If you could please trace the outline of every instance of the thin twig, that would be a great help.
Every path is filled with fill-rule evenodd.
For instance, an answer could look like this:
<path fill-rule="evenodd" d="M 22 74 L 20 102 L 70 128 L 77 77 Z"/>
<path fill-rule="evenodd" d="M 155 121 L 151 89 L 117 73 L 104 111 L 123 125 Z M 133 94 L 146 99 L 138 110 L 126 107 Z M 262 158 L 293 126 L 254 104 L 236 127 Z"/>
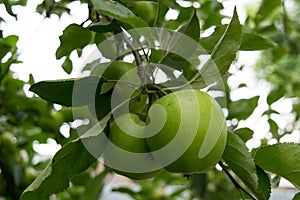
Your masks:
<path fill-rule="evenodd" d="M 141 49 L 142 50 L 145 57 L 147 61 L 148 63 L 149 61 L 148 54 L 146 53 L 144 48 L 143 47 L 143 46 L 140 41 L 137 41 L 137 42 L 139 45 Z"/>
<path fill-rule="evenodd" d="M 144 83 L 145 76 L 144 75 L 144 71 L 142 63 L 141 55 L 138 52 L 138 51 L 131 40 L 129 38 L 123 30 L 122 33 L 124 40 L 127 45 L 131 50 L 135 58 L 136 63 L 138 71 L 138 75 L 140 79 L 141 83 L 142 86 Z"/>
<path fill-rule="evenodd" d="M 167 95 L 168 93 L 167 92 L 163 90 L 164 89 L 155 84 L 148 84 L 148 87 L 147 92 L 148 92 L 152 89 L 154 89 L 158 95 L 162 97 L 163 96 Z"/>
<path fill-rule="evenodd" d="M 105 17 L 115 25 L 119 32 L 121 32 L 125 42 L 127 46 L 128 46 L 135 58 L 136 65 L 138 70 L 138 75 L 140 79 L 141 83 L 141 85 L 144 85 L 145 81 L 144 70 L 143 68 L 141 55 L 139 54 L 137 49 L 134 45 L 132 41 L 130 39 L 126 34 L 126 33 L 119 23 L 115 20 L 112 18 L 108 16 Z"/>
<path fill-rule="evenodd" d="M 221 167 L 230 180 L 231 180 L 237 189 L 241 190 L 251 198 L 251 199 L 256 200 L 258 199 L 255 197 L 242 187 L 235 179 L 226 168 L 224 164 L 221 161 L 217 163 L 221 166 Z"/>

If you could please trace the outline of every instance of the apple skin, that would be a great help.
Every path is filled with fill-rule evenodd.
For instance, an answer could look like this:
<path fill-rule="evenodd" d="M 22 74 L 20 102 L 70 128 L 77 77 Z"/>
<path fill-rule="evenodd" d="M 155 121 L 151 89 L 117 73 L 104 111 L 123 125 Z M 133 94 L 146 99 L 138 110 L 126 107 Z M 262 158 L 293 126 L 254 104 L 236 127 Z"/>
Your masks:
<path fill-rule="evenodd" d="M 137 15 L 150 24 L 153 24 L 155 20 L 157 9 L 157 2 L 145 1 L 135 1 L 132 8 Z"/>
<path fill-rule="evenodd" d="M 135 70 L 136 70 L 136 66 L 134 64 L 125 62 L 117 61 L 113 61 L 109 66 L 105 68 L 106 64 L 101 63 L 92 70 L 91 75 L 101 76 L 108 80 L 120 80 L 122 77 L 122 81 L 131 83 L 135 83 L 137 78 Z M 116 83 L 111 82 L 106 86 L 110 88 L 109 91 L 103 94 L 99 94 L 100 92 L 95 95 L 95 101 L 88 105 L 89 108 L 92 112 L 95 108 L 95 113 L 98 120 L 100 120 L 108 114 L 112 109 L 111 105 L 112 101 L 112 89 L 115 85 L 114 92 L 119 93 L 120 96 L 124 96 L 125 93 L 128 92 L 128 86 L 116 85 Z M 147 100 L 146 95 L 142 95 L 130 104 L 129 108 L 130 112 L 137 113 L 144 109 Z M 115 102 L 115 104 L 119 104 L 123 101 L 119 102 Z"/>
<path fill-rule="evenodd" d="M 94 75 L 101 76 L 108 80 L 118 80 L 127 72 L 132 69 L 136 67 L 134 64 L 116 60 L 116 61 L 113 62 L 108 65 L 110 66 L 107 66 L 107 63 L 100 63 L 99 65 L 95 66 L 91 72 L 91 75 Z"/>
<path fill-rule="evenodd" d="M 153 117 L 153 121 L 165 121 L 161 129 L 154 135 L 147 138 L 147 143 L 155 159 L 163 165 L 168 172 L 189 174 L 205 172 L 214 167 L 221 158 L 225 148 L 227 136 L 227 129 L 225 117 L 218 103 L 211 97 L 207 94 L 198 90 L 190 89 L 176 92 L 167 95 L 159 99 L 153 103 L 149 110 L 150 116 L 148 115 L 146 122 L 148 127 L 151 129 L 156 126 L 150 126 L 151 120 Z M 170 143 L 175 138 L 180 122 L 182 127 L 182 136 L 177 141 L 175 148 L 156 153 L 153 151 L 158 151 Z M 168 163 L 166 161 L 176 152 L 181 152 L 172 161 Z M 194 116 L 199 116 L 199 120 L 194 127 L 195 132 L 192 134 L 192 126 L 197 118 Z M 157 105 L 161 105 L 164 110 L 154 109 Z M 186 149 L 181 145 L 187 144 Z M 194 138 L 190 141 L 186 138 Z M 183 105 L 184 110 L 181 110 Z M 200 148 L 202 153 L 200 155 Z"/>
<path fill-rule="evenodd" d="M 115 145 L 120 148 L 126 151 L 133 153 L 148 153 L 149 149 L 145 138 L 135 137 L 124 132 L 124 126 L 127 131 L 133 132 L 138 135 L 140 134 L 144 134 L 145 128 L 144 130 L 145 124 L 136 114 L 126 113 L 117 118 L 118 122 L 123 129 L 122 131 L 115 121 L 111 123 L 109 136 L 109 140 Z M 113 168 L 113 170 L 119 174 L 135 180 L 139 180 L 151 178 L 156 176 L 162 171 L 162 167 L 160 169 L 153 171 L 142 173 L 134 173 L 122 171 Z M 147 157 L 146 161 L 139 165 L 137 160 L 137 162 L 127 161 L 131 159 L 129 157 L 127 160 L 126 156 L 122 155 L 117 151 L 114 151 L 113 148 L 109 148 L 108 144 L 108 153 L 116 158 L 120 159 L 120 165 L 125 164 L 121 162 L 130 162 L 134 165 L 138 165 L 142 167 L 146 165 L 150 162 L 151 163 L 155 161 L 152 156 Z M 131 119 L 136 125 L 140 126 L 140 129 L 137 129 L 129 122 Z M 104 156 L 105 159 L 105 153 Z"/>

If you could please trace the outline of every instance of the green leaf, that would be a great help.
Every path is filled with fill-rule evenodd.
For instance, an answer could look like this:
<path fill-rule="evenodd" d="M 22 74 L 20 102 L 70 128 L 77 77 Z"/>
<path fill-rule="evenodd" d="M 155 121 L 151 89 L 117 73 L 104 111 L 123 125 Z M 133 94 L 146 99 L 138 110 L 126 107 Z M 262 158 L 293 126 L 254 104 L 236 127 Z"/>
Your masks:
<path fill-rule="evenodd" d="M 60 150 L 57 153 L 54 157 L 51 162 L 40 174 L 34 181 L 23 193 L 21 197 L 22 200 L 42 199 L 49 199 L 50 195 L 61 192 L 69 186 L 69 182 L 71 177 L 86 170 L 90 166 L 94 163 L 97 159 L 91 155 L 84 145 L 82 140 L 77 140 L 66 145 Z M 85 140 L 96 141 L 100 141 L 95 136 L 90 138 L 86 138 Z M 105 145 L 103 143 L 98 146 L 99 153 L 102 151 Z"/>
<path fill-rule="evenodd" d="M 299 192 L 296 194 L 295 195 L 292 200 L 300 200 L 300 192 Z"/>
<path fill-rule="evenodd" d="M 38 13 L 46 15 L 46 17 L 50 17 L 53 14 L 58 15 L 56 16 L 60 17 L 65 13 L 70 14 L 71 11 L 69 7 L 68 9 L 68 4 L 72 1 L 66 0 L 60 1 L 50 0 L 46 0 L 41 3 L 42 4 L 37 5 L 36 10 Z"/>
<path fill-rule="evenodd" d="M 155 26 L 158 26 L 158 23 L 162 22 L 163 21 L 164 21 L 165 16 L 169 9 L 169 8 L 166 1 L 164 0 L 158 0 L 158 4 L 157 8 L 158 10 L 157 14 L 157 18 Z"/>
<path fill-rule="evenodd" d="M 79 79 L 58 80 L 52 81 L 42 81 L 35 84 L 31 86 L 30 91 L 31 91 L 37 94 L 42 98 L 47 101 L 52 103 L 56 103 L 65 106 L 70 107 L 86 105 L 94 101 L 96 92 L 100 92 L 102 83 L 106 81 L 102 78 L 94 76 L 89 76 L 91 77 L 87 77 Z M 76 91 L 73 91 L 74 85 L 75 83 Z"/>
<path fill-rule="evenodd" d="M 118 54 L 124 50 L 124 47 L 122 47 L 121 42 L 115 38 L 114 38 L 112 33 L 97 33 L 95 37 L 95 41 L 94 41 L 97 46 L 98 50 L 100 51 L 103 56 L 111 60 L 115 60 L 119 55 Z M 102 45 L 99 45 L 100 44 Z"/>
<path fill-rule="evenodd" d="M 184 36 L 180 34 L 176 34 L 171 38 L 169 42 L 169 46 L 168 50 L 171 52 L 180 52 L 181 54 L 184 58 L 182 58 L 177 55 L 173 54 L 169 54 L 166 58 L 165 60 L 171 59 L 172 60 L 176 63 L 177 62 L 187 62 L 186 59 L 187 58 L 192 55 L 197 47 L 197 43 L 199 42 L 200 36 L 200 27 L 199 20 L 195 11 L 194 13 L 191 17 L 188 22 L 181 26 L 178 32 L 182 33 Z M 195 43 L 192 43 L 186 40 L 185 38 L 187 36 L 195 41 Z M 189 42 L 188 48 L 186 43 L 187 43 Z M 172 65 L 168 65 L 172 67 L 174 66 Z M 162 63 L 164 63 L 163 60 Z"/>
<path fill-rule="evenodd" d="M 214 31 L 213 34 L 207 37 L 201 37 L 199 43 L 207 52 L 208 53 L 212 53 L 212 52 L 214 48 L 217 44 L 219 40 L 220 40 L 226 29 L 226 26 L 224 25 L 222 26 L 217 26 Z"/>
<path fill-rule="evenodd" d="M 251 155 L 244 143 L 237 135 L 230 133 L 228 133 L 227 143 L 225 149 L 223 156 L 223 158 L 233 172 L 245 183 L 247 187 L 253 191 L 255 191 L 258 186 L 258 177 L 256 173 L 256 168 L 254 160 Z"/>
<path fill-rule="evenodd" d="M 86 189 L 83 195 L 84 197 L 84 199 L 91 200 L 98 200 L 101 193 L 105 184 L 104 179 L 107 174 L 107 173 L 102 172 L 102 173 L 93 179 L 91 179 L 88 183 L 86 187 Z"/>
<path fill-rule="evenodd" d="M 282 85 L 278 86 L 280 87 L 275 88 L 272 90 L 271 91 L 268 95 L 267 98 L 267 103 L 270 105 L 278 100 L 284 96 L 286 92 L 285 87 Z"/>
<path fill-rule="evenodd" d="M 17 15 L 12 11 L 12 6 L 13 6 L 9 0 L 3 0 L 4 5 L 7 12 L 9 14 L 17 19 Z"/>
<path fill-rule="evenodd" d="M 231 102 L 230 102 L 228 107 L 229 113 L 227 118 L 229 119 L 233 119 L 235 118 L 239 120 L 247 119 L 253 112 L 254 110 L 257 106 L 259 97 L 257 96 L 254 97 L 249 99 L 242 99 L 237 101 Z"/>
<path fill-rule="evenodd" d="M 281 0 L 263 0 L 257 13 L 256 12 L 256 17 L 255 19 L 256 23 L 260 22 L 270 15 L 270 14 L 274 12 L 272 11 L 281 5 Z"/>
<path fill-rule="evenodd" d="M 262 115 L 262 116 L 265 115 L 269 115 L 270 116 L 272 114 L 280 114 L 278 111 L 270 109 L 266 110 Z"/>
<path fill-rule="evenodd" d="M 72 71 L 73 65 L 72 67 L 72 62 L 69 57 L 66 57 L 66 58 L 63 64 L 62 65 L 63 70 L 68 74 L 70 74 Z"/>
<path fill-rule="evenodd" d="M 136 16 L 133 12 L 126 7 L 119 3 L 114 1 L 106 0 L 92 0 L 92 2 L 94 5 L 94 9 L 98 11 L 102 14 L 110 16 L 117 20 L 130 25 L 135 28 L 143 27 L 147 27 L 148 26 L 147 23 L 140 18 Z"/>
<path fill-rule="evenodd" d="M 89 44 L 92 38 L 92 35 L 90 30 L 84 28 L 77 24 L 71 24 L 63 31 L 63 35 L 59 37 L 61 43 L 59 47 L 56 52 L 56 58 L 59 59 L 63 57 L 64 56 L 69 56 L 73 50 L 79 49 L 83 49 L 85 46 Z"/>
<path fill-rule="evenodd" d="M 34 78 L 32 74 L 29 74 L 29 79 L 28 83 L 31 85 L 33 85 L 35 82 Z"/>
<path fill-rule="evenodd" d="M 221 10 L 225 9 L 222 3 L 223 2 L 215 1 L 203 1 L 201 4 L 200 8 L 198 9 L 199 15 L 203 22 L 202 23 L 202 29 L 204 30 L 210 28 L 211 26 L 220 25 L 222 20 L 225 16 L 221 14 Z M 215 16 L 213 17 L 210 16 Z"/>
<path fill-rule="evenodd" d="M 228 71 L 229 67 L 236 57 L 236 54 L 239 49 L 241 43 L 242 35 L 242 28 L 237 15 L 236 8 L 235 8 L 233 16 L 230 22 L 221 38 L 216 45 L 212 51 L 210 59 L 207 61 L 199 72 L 201 75 L 202 79 L 205 83 L 205 85 L 211 84 L 219 79 Z"/>
<path fill-rule="evenodd" d="M 256 170 L 258 178 L 258 185 L 255 192 L 254 190 L 253 192 L 255 195 L 257 197 L 262 200 L 269 200 L 271 192 L 271 187 L 270 178 L 266 172 L 262 169 L 260 167 L 256 166 Z"/>
<path fill-rule="evenodd" d="M 0 40 L 0 60 L 2 60 L 2 59 L 11 49 L 11 47 L 4 43 Z"/>
<path fill-rule="evenodd" d="M 136 199 L 136 197 L 138 193 L 139 192 L 136 192 L 131 189 L 127 187 L 121 187 L 117 188 L 113 188 L 112 191 L 115 192 L 123 193 L 127 194 L 127 195 L 132 197 L 132 198 Z"/>
<path fill-rule="evenodd" d="M 197 47 L 197 43 L 199 42 L 200 34 L 200 27 L 199 20 L 195 11 L 194 13 L 190 18 L 187 23 L 186 23 L 177 31 L 183 34 L 177 34 L 173 35 L 169 42 L 168 49 L 169 52 L 165 55 L 164 54 L 164 59 L 160 61 L 162 65 L 163 64 L 173 68 L 177 70 L 181 70 L 185 67 L 189 67 L 191 65 L 186 59 L 191 57 L 195 51 Z M 190 41 L 187 37 L 188 37 L 194 40 L 195 42 Z M 180 56 L 174 53 L 169 53 L 171 52 L 176 52 L 181 55 Z"/>
<path fill-rule="evenodd" d="M 155 63 L 159 63 L 161 61 L 165 54 L 165 51 L 156 49 L 151 49 L 150 62 Z"/>
<path fill-rule="evenodd" d="M 7 55 L 8 52 L 10 52 L 14 53 L 16 50 L 16 46 L 19 38 L 17 37 L 19 36 L 14 35 L 10 35 L 5 38 L 0 38 L 0 60 L 6 55 Z"/>
<path fill-rule="evenodd" d="M 163 23 L 163 27 L 169 29 L 173 30 L 177 30 L 181 25 L 190 20 L 195 10 L 195 8 L 191 6 L 192 7 L 182 7 L 178 5 L 176 1 L 157 0 L 158 4 L 158 10 L 157 12 L 158 14 L 155 26 L 160 27 Z M 176 9 L 178 12 L 178 16 L 176 19 L 166 20 L 166 15 L 169 10 L 170 9 Z"/>
<path fill-rule="evenodd" d="M 239 50 L 251 51 L 254 50 L 261 50 L 271 48 L 275 46 L 275 43 L 270 40 L 267 39 L 256 33 L 246 30 L 243 27 L 242 41 Z M 226 27 L 222 25 L 217 27 L 212 35 L 200 39 L 200 45 L 209 53 L 211 53 L 217 43 L 220 39 L 222 35 L 225 31 Z"/>
<path fill-rule="evenodd" d="M 248 140 L 252 138 L 253 132 L 251 129 L 247 128 L 241 128 L 236 130 L 235 129 L 234 134 L 235 134 L 239 136 L 242 140 L 243 142 L 247 142 Z"/>
<path fill-rule="evenodd" d="M 263 169 L 276 174 L 285 178 L 293 184 L 299 189 L 300 187 L 300 156 L 299 158 L 300 150 L 300 144 L 290 143 L 279 143 L 277 144 L 263 147 L 258 150 L 255 155 L 255 163 Z"/>
<path fill-rule="evenodd" d="M 230 168 L 251 191 L 255 196 L 262 200 L 266 200 L 269 199 L 270 193 L 270 183 L 269 179 L 267 175 L 263 170 L 256 166 L 254 160 L 251 155 L 244 143 L 236 134 L 228 133 L 227 143 L 224 151 L 223 158 Z"/>
<path fill-rule="evenodd" d="M 89 30 L 99 33 L 105 33 L 114 31 L 116 28 L 116 26 L 112 23 L 108 24 L 92 24 L 89 28 Z"/>
<path fill-rule="evenodd" d="M 178 31 L 190 37 L 197 42 L 199 42 L 200 36 L 200 26 L 198 17 L 195 11 L 194 13 L 188 22 L 182 26 L 180 28 Z M 179 41 L 180 43 L 180 40 Z"/>
<path fill-rule="evenodd" d="M 272 133 L 273 137 L 279 139 L 280 137 L 279 133 L 278 135 L 278 130 L 279 128 L 276 122 L 270 118 L 269 117 L 268 122 L 270 127 L 269 131 Z"/>
<path fill-rule="evenodd" d="M 242 44 L 241 42 L 240 50 L 252 51 L 253 50 L 261 50 L 271 48 L 275 46 L 275 43 L 267 39 L 266 39 L 258 34 L 254 33 L 245 33 L 244 31 L 242 38 Z"/>
<path fill-rule="evenodd" d="M 163 65 L 165 65 L 177 70 L 182 71 L 185 66 L 189 66 L 190 64 L 186 59 L 174 53 L 167 53 L 165 57 L 159 62 Z M 176 47 L 178 48 L 181 46 Z M 188 52 L 187 50 L 186 52 Z"/>
<path fill-rule="evenodd" d="M 3 39 L 3 42 L 11 47 L 16 47 L 17 43 L 19 39 L 20 38 L 16 35 L 11 35 L 7 36 L 7 37 Z"/>
<path fill-rule="evenodd" d="M 191 186 L 196 192 L 199 196 L 203 198 L 205 194 L 207 188 L 208 182 L 208 177 L 207 173 L 204 173 L 200 174 L 194 174 L 192 175 Z"/>
<path fill-rule="evenodd" d="M 281 177 L 277 175 L 275 175 L 271 180 L 271 184 L 272 188 L 278 188 L 281 180 Z"/>

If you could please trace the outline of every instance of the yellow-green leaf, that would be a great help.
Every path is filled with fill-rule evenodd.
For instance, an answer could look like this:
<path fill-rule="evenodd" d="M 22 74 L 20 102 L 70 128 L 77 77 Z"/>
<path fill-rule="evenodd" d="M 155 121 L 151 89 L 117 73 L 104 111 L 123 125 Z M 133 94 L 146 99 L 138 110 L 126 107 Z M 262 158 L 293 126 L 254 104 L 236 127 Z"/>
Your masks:
<path fill-rule="evenodd" d="M 98 147 L 98 151 L 99 157 L 106 144 L 100 144 L 98 136 L 94 137 L 86 138 L 81 140 L 77 140 L 66 145 L 60 150 L 56 154 L 49 165 L 45 168 L 29 187 L 24 191 L 21 197 L 21 200 L 31 200 L 35 199 L 44 200 L 48 199 L 53 194 L 61 192 L 69 186 L 70 177 L 71 178 L 75 175 L 84 171 L 90 166 L 97 160 L 86 148 L 83 142 L 98 143 L 97 145 L 93 144 Z"/>
<path fill-rule="evenodd" d="M 263 147 L 258 150 L 255 155 L 255 163 L 263 169 L 276 174 L 285 178 L 297 187 L 300 188 L 300 144 L 292 143 L 278 143 L 278 144 L 266 146 Z"/>

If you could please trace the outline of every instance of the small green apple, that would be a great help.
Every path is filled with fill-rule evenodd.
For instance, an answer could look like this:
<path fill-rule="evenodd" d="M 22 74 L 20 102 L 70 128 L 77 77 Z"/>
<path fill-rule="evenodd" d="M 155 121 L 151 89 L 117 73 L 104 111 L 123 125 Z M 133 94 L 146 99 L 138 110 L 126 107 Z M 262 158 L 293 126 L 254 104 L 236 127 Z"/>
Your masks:
<path fill-rule="evenodd" d="M 117 120 L 111 123 L 110 128 L 109 136 L 109 140 L 120 149 L 124 150 L 124 152 L 117 150 L 111 145 L 107 144 L 107 153 L 104 153 L 104 157 L 107 156 L 108 160 L 116 160 L 115 164 L 110 167 L 114 168 L 115 165 L 119 165 L 117 167 L 122 168 L 124 166 L 129 170 L 125 171 L 114 169 L 117 173 L 136 180 L 151 178 L 158 175 L 162 170 L 162 168 L 151 171 L 144 172 L 140 173 L 128 172 L 131 169 L 135 169 L 142 170 L 146 167 L 150 165 L 156 163 L 152 156 L 147 145 L 145 137 L 143 138 L 145 130 L 145 124 L 136 114 L 126 113 L 117 118 Z M 134 155 L 144 153 L 145 153 L 142 160 L 135 160 Z M 109 159 L 109 157 L 113 159 Z"/>
<path fill-rule="evenodd" d="M 154 21 L 156 16 L 157 10 L 157 2 L 145 1 L 135 1 L 132 8 L 137 15 L 150 24 L 153 24 Z"/>
<path fill-rule="evenodd" d="M 167 95 L 154 102 L 150 108 L 147 120 L 147 135 L 148 133 L 147 143 L 155 159 L 163 165 L 167 171 L 171 172 L 188 174 L 205 172 L 215 166 L 217 162 L 221 159 L 225 147 L 227 135 L 227 130 L 226 121 L 221 108 L 215 100 L 207 94 L 198 90 L 190 89 L 176 92 Z M 152 133 L 153 131 L 157 133 Z"/>
<path fill-rule="evenodd" d="M 92 75 L 100 76 L 108 80 L 118 80 L 127 72 L 132 69 L 136 67 L 134 64 L 116 60 L 118 61 L 116 61 L 109 63 L 100 63 L 92 69 L 91 74 Z"/>
<path fill-rule="evenodd" d="M 112 106 L 116 106 L 124 101 L 124 97 L 127 93 L 131 93 L 126 83 L 138 82 L 138 78 L 135 64 L 119 61 L 115 61 L 109 64 L 106 63 L 101 63 L 97 66 L 91 71 L 91 75 L 101 76 L 106 79 L 110 81 L 117 81 L 115 82 L 108 82 L 103 84 L 101 89 L 102 91 L 104 87 L 107 92 L 103 94 L 97 93 L 95 96 L 95 101 L 89 105 L 89 108 L 92 112 L 94 106 L 96 116 L 99 121 L 110 112 L 112 108 Z M 137 113 L 145 107 L 145 103 L 147 99 L 144 94 L 139 98 L 130 103 L 129 108 L 130 112 Z M 116 97 L 114 97 L 114 105 L 112 105 L 112 90 L 114 87 L 114 92 Z M 125 85 L 120 84 L 116 84 L 119 79 L 125 83 Z M 137 92 L 133 93 L 136 94 Z"/>

